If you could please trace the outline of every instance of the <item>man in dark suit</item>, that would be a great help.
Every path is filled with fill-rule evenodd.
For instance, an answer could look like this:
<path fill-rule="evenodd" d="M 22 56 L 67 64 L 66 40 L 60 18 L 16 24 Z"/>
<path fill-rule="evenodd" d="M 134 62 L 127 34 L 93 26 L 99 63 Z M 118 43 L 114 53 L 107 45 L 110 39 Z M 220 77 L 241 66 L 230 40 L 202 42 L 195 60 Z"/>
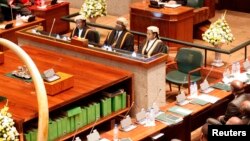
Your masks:
<path fill-rule="evenodd" d="M 92 43 L 96 43 L 95 34 L 93 30 L 89 27 L 88 27 L 86 23 L 86 19 L 81 15 L 80 15 L 75 18 L 76 26 L 71 33 L 70 37 L 73 38 L 71 37 L 83 38 L 88 39 L 88 40 L 90 44 Z"/>
<path fill-rule="evenodd" d="M 104 45 L 110 46 L 114 48 L 117 48 L 130 51 L 134 51 L 134 35 L 129 32 L 126 28 L 128 24 L 128 23 L 127 19 L 123 17 L 119 17 L 116 22 L 115 30 L 114 28 L 111 32 L 112 33 L 109 33 L 104 43 Z"/>

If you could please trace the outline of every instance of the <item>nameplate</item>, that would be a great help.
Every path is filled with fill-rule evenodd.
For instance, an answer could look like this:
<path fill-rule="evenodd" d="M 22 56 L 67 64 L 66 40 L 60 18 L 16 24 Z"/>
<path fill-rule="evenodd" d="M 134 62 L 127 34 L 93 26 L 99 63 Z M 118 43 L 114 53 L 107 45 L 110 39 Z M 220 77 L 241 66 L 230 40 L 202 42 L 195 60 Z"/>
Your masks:
<path fill-rule="evenodd" d="M 74 45 L 84 47 L 88 47 L 88 39 L 82 38 L 77 38 L 73 37 L 71 40 L 71 44 Z"/>

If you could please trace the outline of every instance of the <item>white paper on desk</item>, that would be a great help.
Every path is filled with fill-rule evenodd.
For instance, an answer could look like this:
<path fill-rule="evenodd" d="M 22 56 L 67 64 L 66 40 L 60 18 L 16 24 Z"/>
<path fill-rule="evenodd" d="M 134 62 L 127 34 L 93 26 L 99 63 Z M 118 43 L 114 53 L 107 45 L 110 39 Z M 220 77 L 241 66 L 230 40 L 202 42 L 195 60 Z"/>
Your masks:
<path fill-rule="evenodd" d="M 220 99 L 217 97 L 206 94 L 202 94 L 197 97 L 198 98 L 202 100 L 207 101 L 210 103 L 214 103 L 218 101 Z"/>
<path fill-rule="evenodd" d="M 175 8 L 181 6 L 181 4 L 171 4 L 165 3 L 164 6 L 166 7 Z"/>

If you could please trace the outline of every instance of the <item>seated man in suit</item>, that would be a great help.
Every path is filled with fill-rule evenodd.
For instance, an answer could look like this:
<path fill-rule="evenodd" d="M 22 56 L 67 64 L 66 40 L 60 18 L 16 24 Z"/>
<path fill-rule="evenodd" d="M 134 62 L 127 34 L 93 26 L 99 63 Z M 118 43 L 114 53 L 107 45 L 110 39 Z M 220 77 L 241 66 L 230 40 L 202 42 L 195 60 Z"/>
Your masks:
<path fill-rule="evenodd" d="M 128 24 L 128 23 L 127 19 L 123 17 L 119 17 L 116 22 L 115 30 L 114 28 L 111 32 L 112 33 L 109 33 L 104 43 L 105 45 L 110 46 L 114 48 L 117 48 L 130 51 L 134 51 L 134 35 L 129 32 L 126 28 Z"/>
<path fill-rule="evenodd" d="M 75 18 L 76 28 L 75 27 L 71 33 L 70 38 L 75 37 L 88 39 L 89 43 L 95 43 L 95 36 L 94 32 L 91 28 L 87 26 L 86 21 L 86 19 L 81 15 L 80 15 Z"/>
<path fill-rule="evenodd" d="M 242 115 L 242 117 L 241 118 L 236 116 L 234 116 L 228 119 L 226 123 L 226 125 L 241 125 L 245 124 L 246 125 L 250 125 L 250 101 L 248 100 L 243 101 L 240 105 L 240 111 Z"/>
<path fill-rule="evenodd" d="M 250 100 L 250 94 L 244 93 L 244 89 L 243 82 L 242 82 L 238 80 L 233 80 L 235 81 L 231 82 L 231 86 L 233 90 L 233 94 L 235 95 L 235 99 L 228 103 L 226 111 L 224 115 L 220 116 L 217 118 L 217 122 L 221 123 L 222 124 L 226 124 L 227 121 L 232 117 L 237 117 L 241 118 L 243 115 L 240 110 L 241 104 L 242 102 L 246 100 Z M 214 118 L 208 118 L 207 121 L 208 122 L 212 124 L 217 124 Z"/>
<path fill-rule="evenodd" d="M 139 53 L 143 55 L 145 55 L 149 57 L 150 57 L 158 53 L 163 52 L 161 53 L 166 53 L 168 52 L 168 48 L 159 38 L 159 28 L 155 26 L 151 26 L 147 27 L 147 36 L 146 40 L 144 40 L 142 44 L 139 45 L 138 52 Z"/>

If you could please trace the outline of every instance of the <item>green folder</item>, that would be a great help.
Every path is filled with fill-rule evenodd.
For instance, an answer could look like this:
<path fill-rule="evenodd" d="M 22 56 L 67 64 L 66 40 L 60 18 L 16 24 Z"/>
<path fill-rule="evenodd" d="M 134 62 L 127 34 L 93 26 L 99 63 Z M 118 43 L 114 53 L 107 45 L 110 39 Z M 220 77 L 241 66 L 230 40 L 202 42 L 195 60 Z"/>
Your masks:
<path fill-rule="evenodd" d="M 195 98 L 191 100 L 190 103 L 195 104 L 201 105 L 202 106 L 208 104 L 210 102 L 197 98 Z"/>
<path fill-rule="evenodd" d="M 87 117 L 88 121 L 87 123 L 89 123 L 87 124 L 94 122 L 95 120 L 94 112 L 95 108 L 94 110 L 94 105 L 90 104 L 87 108 L 87 115 L 88 119 Z"/>
<path fill-rule="evenodd" d="M 177 123 L 182 121 L 184 119 L 180 117 L 177 117 L 177 116 L 170 114 L 166 113 L 162 113 L 156 117 L 156 120 L 161 121 L 168 124 L 169 125 Z"/>
<path fill-rule="evenodd" d="M 100 118 L 100 113 L 101 115 L 100 107 L 100 103 L 94 103 L 95 107 L 95 120 L 101 119 Z"/>
<path fill-rule="evenodd" d="M 107 115 L 111 114 L 112 112 L 112 106 L 111 103 L 112 105 L 111 99 L 112 98 L 107 98 Z"/>
<path fill-rule="evenodd" d="M 69 117 L 66 117 L 66 133 L 70 133 L 71 131 L 71 122 Z"/>
<path fill-rule="evenodd" d="M 75 116 L 71 116 L 73 117 L 68 117 L 68 118 L 70 121 L 70 132 L 74 131 L 76 129 L 75 126 Z"/>
<path fill-rule="evenodd" d="M 214 88 L 223 90 L 227 91 L 231 91 L 231 89 L 230 85 L 219 82 L 211 86 Z"/>
<path fill-rule="evenodd" d="M 68 117 L 64 116 L 66 117 L 62 117 L 61 121 L 62 129 L 62 135 L 64 135 L 68 133 L 68 126 L 67 128 L 68 124 L 67 120 L 68 122 Z M 70 129 L 69 128 L 69 130 L 70 130 Z"/>
<path fill-rule="evenodd" d="M 82 122 L 83 122 L 82 126 L 84 126 L 88 124 L 87 113 L 87 108 L 85 106 L 82 110 Z"/>
<path fill-rule="evenodd" d="M 124 92 L 124 94 L 123 92 L 121 96 L 122 98 L 121 104 L 122 102 L 121 107 L 122 109 L 126 108 L 127 100 L 126 95 L 127 97 L 126 92 Z"/>
<path fill-rule="evenodd" d="M 57 136 L 59 137 L 63 135 L 62 121 L 62 118 L 58 118 L 56 119 L 57 127 Z"/>
<path fill-rule="evenodd" d="M 82 125 L 82 119 L 81 121 L 82 117 L 82 112 L 78 114 L 75 116 L 75 129 L 77 129 L 81 127 Z"/>
<path fill-rule="evenodd" d="M 57 130 L 57 122 L 55 121 L 51 121 L 49 124 L 49 133 L 48 131 L 49 135 L 49 139 L 48 137 L 49 141 L 53 141 L 54 140 L 58 137 Z"/>
<path fill-rule="evenodd" d="M 107 110 L 108 102 L 106 97 L 105 99 L 101 99 L 101 113 L 102 117 L 104 117 L 108 115 L 108 108 Z"/>
<path fill-rule="evenodd" d="M 116 95 L 118 96 L 112 97 L 112 110 L 113 112 L 117 111 L 121 109 L 121 95 Z"/>
<path fill-rule="evenodd" d="M 49 127 L 48 132 L 48 141 L 52 141 L 53 139 L 52 140 L 53 134 L 52 136 L 53 132 L 52 129 L 53 131 L 52 126 L 52 122 L 50 120 L 49 124 L 48 129 Z"/>
<path fill-rule="evenodd" d="M 31 141 L 35 141 L 37 138 L 37 129 L 34 129 L 30 132 L 31 136 Z"/>
<path fill-rule="evenodd" d="M 31 135 L 30 131 L 24 134 L 25 136 L 25 140 L 27 141 L 31 141 Z"/>
<path fill-rule="evenodd" d="M 77 107 L 70 109 L 65 112 L 67 112 L 67 116 L 70 117 L 74 116 L 80 113 L 81 111 L 81 107 Z"/>
<path fill-rule="evenodd" d="M 184 116 L 190 115 L 192 112 L 191 110 L 178 106 L 174 106 L 170 108 L 169 107 L 168 111 L 178 114 Z"/>

